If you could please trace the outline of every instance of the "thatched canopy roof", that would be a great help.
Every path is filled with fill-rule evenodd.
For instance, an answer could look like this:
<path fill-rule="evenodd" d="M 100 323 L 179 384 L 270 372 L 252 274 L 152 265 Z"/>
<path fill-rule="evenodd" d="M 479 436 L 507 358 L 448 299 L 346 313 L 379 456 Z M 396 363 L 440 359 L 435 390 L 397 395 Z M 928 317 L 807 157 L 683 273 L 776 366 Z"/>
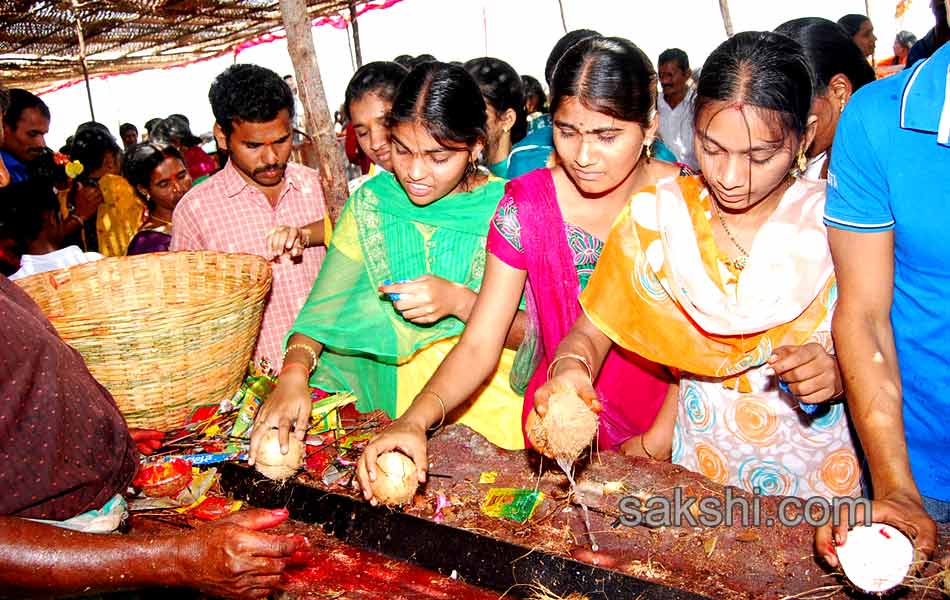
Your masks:
<path fill-rule="evenodd" d="M 160 66 L 168 66 L 216 56 L 231 49 L 234 45 L 281 27 L 281 16 L 277 0 L 144 0 L 106 1 L 102 0 L 52 1 L 4 0 L 0 4 L 0 80 L 8 87 L 42 88 L 56 82 L 81 77 L 76 16 L 82 25 L 90 74 L 125 72 Z M 307 0 L 311 19 L 348 10 L 349 0 Z"/>

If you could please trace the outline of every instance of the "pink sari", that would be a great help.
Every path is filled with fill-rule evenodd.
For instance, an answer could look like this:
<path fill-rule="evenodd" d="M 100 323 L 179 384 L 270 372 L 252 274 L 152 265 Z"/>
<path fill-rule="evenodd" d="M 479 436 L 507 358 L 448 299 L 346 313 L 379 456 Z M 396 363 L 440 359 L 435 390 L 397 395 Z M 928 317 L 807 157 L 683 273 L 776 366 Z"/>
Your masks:
<path fill-rule="evenodd" d="M 560 211 L 550 170 L 541 168 L 509 182 L 506 191 L 516 204 L 524 259 L 527 268 L 527 308 L 533 331 L 539 339 L 535 354 L 536 368 L 526 390 L 523 411 L 523 424 L 532 409 L 535 390 L 546 381 L 546 373 L 558 345 L 582 312 L 578 299 L 581 290 L 573 255 L 565 233 L 566 226 Z M 665 396 L 668 386 L 658 365 L 615 346 L 609 353 L 595 382 L 595 386 L 604 409 L 600 416 L 599 448 L 614 450 L 627 439 L 644 431 L 653 423 Z M 489 251 L 496 255 L 515 251 L 498 235 L 489 235 Z"/>

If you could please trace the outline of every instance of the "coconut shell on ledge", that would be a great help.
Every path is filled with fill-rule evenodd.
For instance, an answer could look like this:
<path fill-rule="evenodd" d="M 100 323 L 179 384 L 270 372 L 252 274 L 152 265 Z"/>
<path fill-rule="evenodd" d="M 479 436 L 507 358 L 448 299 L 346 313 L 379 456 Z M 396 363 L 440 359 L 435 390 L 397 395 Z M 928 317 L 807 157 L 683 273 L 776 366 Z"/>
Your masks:
<path fill-rule="evenodd" d="M 305 444 L 291 433 L 289 437 L 288 450 L 287 454 L 281 454 L 277 429 L 269 429 L 263 436 L 255 461 L 255 469 L 262 474 L 270 479 L 282 481 L 295 475 L 302 465 L 305 454 Z"/>

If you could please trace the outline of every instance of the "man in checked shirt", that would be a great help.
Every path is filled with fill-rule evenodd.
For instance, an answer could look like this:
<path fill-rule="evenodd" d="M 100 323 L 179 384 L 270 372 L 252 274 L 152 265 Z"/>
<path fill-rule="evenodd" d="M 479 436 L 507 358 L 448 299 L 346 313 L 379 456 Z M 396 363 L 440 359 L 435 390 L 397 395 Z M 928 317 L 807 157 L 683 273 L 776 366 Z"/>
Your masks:
<path fill-rule="evenodd" d="M 210 88 L 209 97 L 215 119 L 214 134 L 219 147 L 227 153 L 228 161 L 224 168 L 186 194 L 174 211 L 171 251 L 198 250 L 256 254 L 272 261 L 273 285 L 264 313 L 254 359 L 266 358 L 276 370 L 281 368 L 283 338 L 306 299 L 325 257 L 325 204 L 318 171 L 288 161 L 292 150 L 294 102 L 290 87 L 279 75 L 265 68 L 250 64 L 238 64 L 228 68 L 217 77 Z"/>

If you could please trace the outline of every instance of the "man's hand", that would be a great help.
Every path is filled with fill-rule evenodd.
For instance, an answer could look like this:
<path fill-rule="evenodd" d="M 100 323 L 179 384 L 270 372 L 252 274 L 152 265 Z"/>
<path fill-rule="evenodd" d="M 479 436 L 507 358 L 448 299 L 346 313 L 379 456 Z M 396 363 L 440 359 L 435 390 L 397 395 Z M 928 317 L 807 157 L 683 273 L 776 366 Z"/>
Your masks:
<path fill-rule="evenodd" d="M 935 523 L 925 511 L 918 494 L 896 493 L 872 501 L 870 518 L 875 522 L 889 524 L 900 530 L 912 540 L 916 551 L 928 559 L 935 549 L 937 538 L 937 528 Z M 847 503 L 839 506 L 838 525 L 833 528 L 832 524 L 828 523 L 816 529 L 814 539 L 816 554 L 833 568 L 840 566 L 834 549 L 847 541 L 849 519 Z M 852 522 L 859 523 L 865 522 L 864 505 L 858 504 Z"/>
<path fill-rule="evenodd" d="M 256 599 L 265 597 L 274 591 L 289 560 L 293 554 L 310 546 L 307 538 L 297 535 L 283 536 L 260 533 L 283 522 L 288 516 L 286 509 L 270 510 L 257 509 L 232 515 L 206 526 L 200 527 L 178 536 L 177 565 L 181 583 L 214 597 Z"/>
<path fill-rule="evenodd" d="M 285 255 L 292 259 L 302 256 L 305 247 L 303 243 L 304 236 L 302 230 L 296 227 L 282 225 L 270 231 L 265 238 L 265 243 L 270 261 Z"/>
<path fill-rule="evenodd" d="M 147 456 L 152 454 L 156 450 L 164 444 L 165 433 L 161 431 L 135 428 L 129 428 L 130 435 L 140 453 Z"/>

